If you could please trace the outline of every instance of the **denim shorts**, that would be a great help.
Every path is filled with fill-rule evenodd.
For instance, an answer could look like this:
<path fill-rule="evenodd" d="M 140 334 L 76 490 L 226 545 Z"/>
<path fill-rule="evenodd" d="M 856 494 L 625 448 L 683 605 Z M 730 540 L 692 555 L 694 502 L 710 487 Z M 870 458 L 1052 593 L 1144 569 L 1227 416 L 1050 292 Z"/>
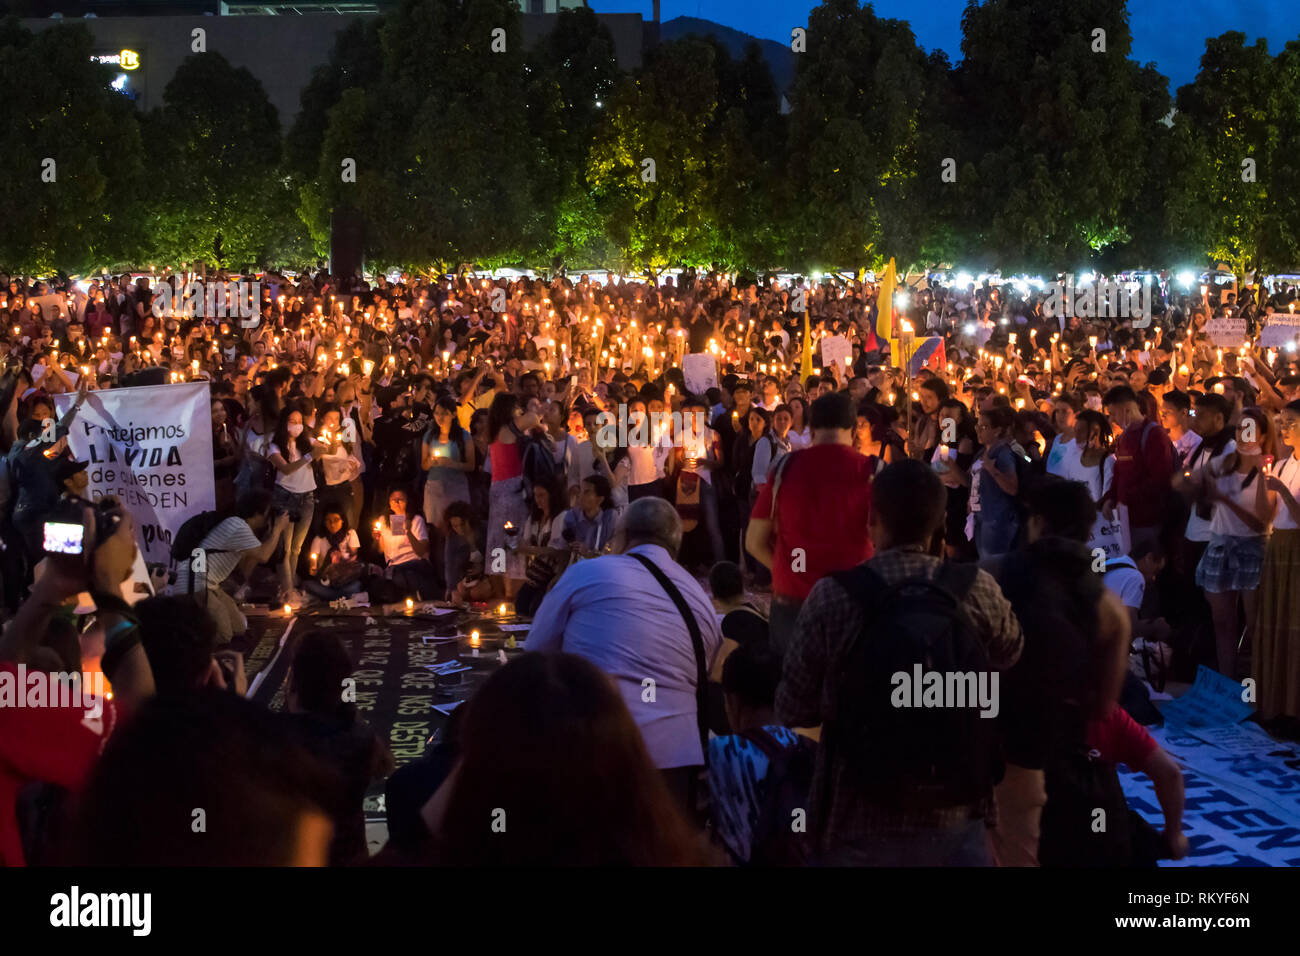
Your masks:
<path fill-rule="evenodd" d="M 310 505 L 314 505 L 314 492 L 294 493 L 277 484 L 272 491 L 272 508 L 275 513 L 287 513 L 292 521 L 297 522 Z"/>

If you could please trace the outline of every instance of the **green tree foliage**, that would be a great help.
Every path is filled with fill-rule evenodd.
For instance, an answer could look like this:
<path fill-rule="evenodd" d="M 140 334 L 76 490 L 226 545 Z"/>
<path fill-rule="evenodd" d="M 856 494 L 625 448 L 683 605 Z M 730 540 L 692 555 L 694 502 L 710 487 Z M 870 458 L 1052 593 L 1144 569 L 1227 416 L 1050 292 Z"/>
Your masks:
<path fill-rule="evenodd" d="M 278 116 L 261 85 L 247 69 L 233 67 L 219 52 L 192 54 L 182 64 L 164 92 L 164 106 L 143 121 L 159 188 L 148 209 L 154 259 L 167 264 L 203 260 L 234 269 L 263 262 L 272 249 L 283 255 L 286 248 L 305 256 L 301 226 L 294 212 L 295 197 L 281 169 L 281 134 Z"/>
<path fill-rule="evenodd" d="M 1265 39 L 1246 47 L 1244 34 L 1233 31 L 1208 40 L 1196 80 L 1178 91 L 1178 109 L 1186 118 L 1201 166 L 1194 191 L 1206 218 L 1209 254 L 1230 264 L 1238 274 L 1253 268 L 1293 268 L 1300 260 L 1295 202 L 1300 181 L 1300 160 L 1295 153 L 1300 138 L 1300 44 L 1293 41 L 1276 57 L 1270 56 Z M 1243 161 L 1253 160 L 1255 182 L 1243 181 Z"/>
<path fill-rule="evenodd" d="M 518 9 L 508 0 L 405 0 L 388 15 L 381 30 L 382 72 L 376 83 L 347 90 L 330 112 L 317 176 L 330 204 L 348 203 L 362 209 L 371 225 L 366 236 L 367 255 L 375 263 L 417 265 L 519 258 L 533 215 L 533 169 L 539 148 L 526 123 L 522 39 Z M 356 160 L 356 183 L 343 182 L 341 165 L 345 159 Z M 505 52 L 493 52 L 493 30 L 504 30 Z"/>
<path fill-rule="evenodd" d="M 1097 251 L 1130 238 L 1131 210 L 1146 181 L 1144 171 L 1157 138 L 1155 124 L 1169 109 L 1167 89 L 1129 58 L 1131 39 L 1125 0 L 1083 0 L 1065 5 L 1046 0 L 988 0 L 968 5 L 963 17 L 963 60 L 955 76 L 967 120 L 962 136 L 961 194 L 974 214 L 968 254 L 1006 269 L 1063 270 L 1087 263 Z M 1104 53 L 1099 48 L 1098 29 L 1104 30 Z"/>
<path fill-rule="evenodd" d="M 625 269 L 642 268 L 656 272 L 679 262 L 698 262 L 709 254 L 712 238 L 710 234 L 718 218 L 711 202 L 712 184 L 708 175 L 711 130 L 718 105 L 715 45 L 689 36 L 658 47 L 639 74 L 625 79 L 612 99 L 605 124 L 599 130 L 588 160 L 587 176 L 598 213 Z M 647 160 L 654 162 L 652 181 Z"/>
<path fill-rule="evenodd" d="M 10 272 L 48 274 L 59 268 L 71 274 L 114 264 L 137 254 L 144 235 L 139 209 L 145 186 L 145 153 L 131 101 L 110 88 L 112 74 L 108 67 L 90 62 L 92 39 L 83 25 L 61 25 L 33 34 L 11 18 L 0 23 L 0 126 L 5 132 L 0 141 L 0 266 Z M 54 160 L 53 183 L 42 180 L 46 158 Z"/>

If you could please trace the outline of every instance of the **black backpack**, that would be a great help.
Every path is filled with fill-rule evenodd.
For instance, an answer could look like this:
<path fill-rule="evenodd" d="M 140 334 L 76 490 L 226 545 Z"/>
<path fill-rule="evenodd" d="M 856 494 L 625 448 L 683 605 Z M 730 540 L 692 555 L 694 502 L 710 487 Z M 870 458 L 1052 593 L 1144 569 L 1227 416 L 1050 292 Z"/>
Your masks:
<path fill-rule="evenodd" d="M 750 858 L 746 862 L 752 866 L 804 866 L 811 863 L 813 843 L 807 828 L 809 797 L 814 772 L 816 743 L 800 734 L 794 747 L 782 747 L 764 730 L 760 728 L 743 732 L 741 736 L 759 748 L 769 760 L 765 783 L 765 795 L 752 833 Z M 805 825 L 803 832 L 795 832 L 796 811 L 802 811 Z"/>
<path fill-rule="evenodd" d="M 1115 767 L 1104 760 L 1084 742 L 1085 732 L 1081 720 L 1072 735 L 1074 743 L 1045 765 L 1044 781 L 1047 800 L 1041 815 L 1038 855 L 1042 867 L 1126 867 L 1136 865 L 1144 858 L 1151 864 L 1159 854 L 1148 848 L 1159 843 L 1158 834 L 1153 838 L 1151 826 L 1129 808 Z"/>
<path fill-rule="evenodd" d="M 920 698 L 922 691 L 895 681 L 895 675 L 906 674 L 912 684 L 918 665 L 924 674 L 974 673 L 975 683 L 957 682 L 976 698 L 980 675 L 992 672 L 987 652 L 962 604 L 978 573 L 977 565 L 943 564 L 935 578 L 916 577 L 890 585 L 864 564 L 833 576 L 863 607 L 866 624 L 845 655 L 834 720 L 829 723 L 827 745 L 856 787 L 872 804 L 892 809 L 935 809 L 978 805 L 989 797 L 1001 769 L 995 719 L 982 716 L 977 698 L 962 706 L 928 707 L 913 705 L 913 692 Z M 895 696 L 905 703 L 895 707 Z"/>
<path fill-rule="evenodd" d="M 178 529 L 173 539 L 170 552 L 171 560 L 176 563 L 184 563 L 190 560 L 193 550 L 199 547 L 208 534 L 226 518 L 220 511 L 213 510 L 199 513 L 190 517 Z"/>
<path fill-rule="evenodd" d="M 540 485 L 549 489 L 554 486 L 557 476 L 557 467 L 553 451 L 546 440 L 517 431 L 522 472 L 526 493 L 531 501 L 532 489 Z"/>

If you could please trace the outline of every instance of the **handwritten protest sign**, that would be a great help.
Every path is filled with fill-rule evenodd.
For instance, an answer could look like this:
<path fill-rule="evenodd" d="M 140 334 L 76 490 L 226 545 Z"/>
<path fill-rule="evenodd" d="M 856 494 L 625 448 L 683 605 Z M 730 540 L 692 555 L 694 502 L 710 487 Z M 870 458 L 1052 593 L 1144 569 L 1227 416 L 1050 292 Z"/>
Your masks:
<path fill-rule="evenodd" d="M 1267 323 L 1259 334 L 1259 344 L 1266 348 L 1281 348 L 1295 342 L 1297 335 L 1300 335 L 1300 316 L 1292 313 L 1280 313 L 1267 317 Z"/>
<path fill-rule="evenodd" d="M 1105 551 L 1107 561 L 1127 555 L 1131 546 L 1127 507 L 1121 505 L 1115 509 L 1115 517 L 1109 521 L 1100 512 L 1093 527 L 1092 536 L 1088 544 L 1089 549 L 1101 549 Z"/>
<path fill-rule="evenodd" d="M 825 336 L 821 341 L 821 354 L 823 366 L 827 368 L 842 366 L 851 360 L 852 352 L 851 344 L 843 335 Z"/>
<path fill-rule="evenodd" d="M 682 365 L 684 377 L 687 389 L 691 394 L 702 395 L 710 388 L 718 386 L 717 363 L 715 357 L 708 353 L 697 353 L 684 356 Z"/>
<path fill-rule="evenodd" d="M 1247 337 L 1247 320 L 1239 317 L 1221 317 L 1208 320 L 1205 326 L 1205 332 L 1216 347 L 1226 349 L 1236 349 L 1245 344 Z"/>
<path fill-rule="evenodd" d="M 1162 711 L 1167 726 L 1195 730 L 1238 723 L 1252 713 L 1253 707 L 1242 700 L 1243 689 L 1242 684 L 1201 665 L 1191 690 L 1180 697 L 1167 703 Z"/>

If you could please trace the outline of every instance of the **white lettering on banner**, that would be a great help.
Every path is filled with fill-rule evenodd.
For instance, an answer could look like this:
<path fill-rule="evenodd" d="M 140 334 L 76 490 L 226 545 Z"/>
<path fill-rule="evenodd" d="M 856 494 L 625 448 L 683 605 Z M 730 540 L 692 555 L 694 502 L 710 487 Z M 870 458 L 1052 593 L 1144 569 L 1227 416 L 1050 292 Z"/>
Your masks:
<path fill-rule="evenodd" d="M 146 562 L 169 564 L 171 543 L 176 532 L 187 518 L 215 507 L 209 385 L 203 382 L 90 391 L 67 436 L 73 457 L 87 461 L 88 495 L 96 500 L 105 496 L 115 496 L 133 516 L 138 528 L 138 543 Z M 75 396 L 67 394 L 54 396 L 60 417 L 68 410 Z"/>

